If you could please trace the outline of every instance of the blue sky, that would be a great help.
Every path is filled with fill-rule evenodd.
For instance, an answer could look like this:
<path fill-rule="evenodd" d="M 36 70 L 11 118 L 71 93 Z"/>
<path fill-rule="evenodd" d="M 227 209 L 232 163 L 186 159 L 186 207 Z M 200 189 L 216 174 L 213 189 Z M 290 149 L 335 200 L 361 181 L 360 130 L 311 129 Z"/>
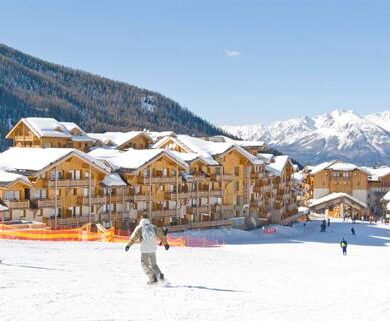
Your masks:
<path fill-rule="evenodd" d="M 328 0 L 208 1 L 200 0 L 141 0 L 62 0 L 0 0 L 0 42 L 46 60 L 84 70 L 160 92 L 174 99 L 194 112 L 216 124 L 228 124 L 267 123 L 276 120 L 305 115 L 313 115 L 338 108 L 351 109 L 363 114 L 390 109 L 390 1 Z"/>

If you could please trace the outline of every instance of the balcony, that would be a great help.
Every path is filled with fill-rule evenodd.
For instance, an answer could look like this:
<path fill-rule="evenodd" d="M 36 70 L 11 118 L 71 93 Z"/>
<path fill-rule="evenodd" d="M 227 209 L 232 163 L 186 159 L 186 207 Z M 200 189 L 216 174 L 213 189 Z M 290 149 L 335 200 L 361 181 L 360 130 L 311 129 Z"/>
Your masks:
<path fill-rule="evenodd" d="M 75 188 L 76 187 L 89 187 L 90 182 L 89 179 L 78 180 L 68 179 L 58 179 L 57 182 L 57 186 L 58 188 L 65 187 Z M 56 184 L 56 181 L 54 180 L 50 180 L 48 186 L 49 184 L 49 188 L 55 188 Z M 90 185 L 95 186 L 95 181 L 92 181 Z"/>
<path fill-rule="evenodd" d="M 210 192 L 210 196 L 217 197 L 221 197 L 222 195 L 222 191 L 220 190 L 211 190 Z"/>
<path fill-rule="evenodd" d="M 166 192 L 165 194 L 165 198 L 171 200 L 182 199 L 186 199 L 191 198 L 191 195 L 196 195 L 194 192 L 193 194 L 190 192 L 181 192 L 177 193 L 173 191 L 174 192 Z"/>
<path fill-rule="evenodd" d="M 89 198 L 88 196 L 79 196 L 78 199 L 77 198 L 79 204 L 85 205 L 89 205 L 90 200 L 91 202 L 92 205 L 100 204 L 104 204 L 105 202 L 105 197 L 93 197 Z"/>
<path fill-rule="evenodd" d="M 209 176 L 198 174 L 194 174 L 190 176 L 189 175 L 186 179 L 187 182 L 200 182 L 205 181 L 210 178 L 209 177 Z"/>
<path fill-rule="evenodd" d="M 187 213 L 190 214 L 195 214 L 199 213 L 197 214 L 208 213 L 209 211 L 209 207 L 207 206 L 201 206 L 197 207 L 188 207 L 187 209 Z"/>
<path fill-rule="evenodd" d="M 129 199 L 135 202 L 148 201 L 149 201 L 149 194 L 133 194 L 135 195 L 131 195 L 130 194 Z"/>
<path fill-rule="evenodd" d="M 33 135 L 21 136 L 17 135 L 19 136 L 15 136 L 14 140 L 18 142 L 22 141 L 26 141 L 30 142 L 34 141 L 34 137 Z"/>
<path fill-rule="evenodd" d="M 25 209 L 30 208 L 30 201 L 28 200 L 6 200 L 4 201 L 6 205 L 9 209 Z"/>
<path fill-rule="evenodd" d="M 169 176 L 171 177 L 165 176 L 154 176 L 150 177 L 138 177 L 138 183 L 147 185 L 151 183 L 152 184 L 175 184 L 176 182 L 176 176 Z M 178 178 L 178 182 L 180 179 L 181 178 Z"/>
<path fill-rule="evenodd" d="M 160 210 L 152 210 L 151 213 L 151 217 L 154 218 L 174 217 L 175 217 L 177 212 L 178 216 L 180 214 L 178 210 L 176 213 L 176 209 L 162 209 Z M 147 211 L 139 211 L 140 216 L 141 215 L 144 214 L 148 214 L 149 216 L 149 212 Z"/>
<path fill-rule="evenodd" d="M 122 221 L 128 218 L 129 218 L 129 216 L 128 214 L 120 213 L 106 213 L 101 215 L 101 220 L 104 221 Z"/>
<path fill-rule="evenodd" d="M 91 215 L 91 221 L 89 216 L 84 216 L 65 218 L 57 218 L 56 220 L 53 218 L 47 219 L 42 220 L 53 229 L 55 225 L 55 220 L 57 225 L 58 226 L 79 226 L 87 223 L 92 222 L 92 223 L 96 221 L 96 217 L 95 215 Z"/>
<path fill-rule="evenodd" d="M 39 208 L 55 208 L 55 200 L 43 199 L 36 199 L 31 201 L 34 205 L 34 207 Z M 61 207 L 62 205 L 61 201 L 59 198 L 57 201 L 57 207 Z"/>

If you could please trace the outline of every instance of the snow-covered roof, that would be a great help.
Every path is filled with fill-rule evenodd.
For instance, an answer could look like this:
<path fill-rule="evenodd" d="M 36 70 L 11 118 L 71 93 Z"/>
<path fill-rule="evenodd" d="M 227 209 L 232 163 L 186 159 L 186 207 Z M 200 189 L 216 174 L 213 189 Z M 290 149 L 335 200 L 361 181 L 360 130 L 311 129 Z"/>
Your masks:
<path fill-rule="evenodd" d="M 17 181 L 21 181 L 29 185 L 31 185 L 31 184 L 29 180 L 26 176 L 18 174 L 6 172 L 7 171 L 0 170 L 0 186 L 6 186 L 12 183 Z"/>
<path fill-rule="evenodd" d="M 126 151 L 113 150 L 104 148 L 97 148 L 90 152 L 89 155 L 98 159 L 103 160 L 109 163 L 116 170 L 120 169 L 124 169 L 135 170 L 139 168 L 148 163 L 156 157 L 164 155 L 172 159 L 186 169 L 189 168 L 185 161 L 175 155 L 172 151 L 160 149 L 147 149 L 145 150 L 129 149 Z"/>
<path fill-rule="evenodd" d="M 81 129 L 78 125 L 72 122 L 60 122 L 68 131 L 72 137 L 72 141 L 87 142 L 92 141 L 92 138 L 87 135 L 85 131 Z"/>
<path fill-rule="evenodd" d="M 333 170 L 336 171 L 353 171 L 360 168 L 356 165 L 351 163 L 339 162 L 337 162 L 327 167 L 327 169 Z"/>
<path fill-rule="evenodd" d="M 390 174 L 390 167 L 384 166 L 382 167 L 377 168 L 367 167 L 359 167 L 363 170 L 369 173 L 370 177 L 369 178 L 370 181 L 379 181 L 380 179 L 381 178 Z"/>
<path fill-rule="evenodd" d="M 77 156 L 94 165 L 105 172 L 110 172 L 110 169 L 101 162 L 87 154 L 76 149 L 70 148 L 27 148 L 13 147 L 0 154 L 0 169 L 6 171 L 19 172 L 23 173 L 38 172 L 66 157 Z"/>
<path fill-rule="evenodd" d="M 223 154 L 234 148 L 245 157 L 249 159 L 253 164 L 263 164 L 263 161 L 257 158 L 253 155 L 241 147 L 233 143 L 207 141 L 203 139 L 190 136 L 186 135 L 178 135 L 175 137 L 166 137 L 154 144 L 153 148 L 159 148 L 169 140 L 172 140 L 174 144 L 176 144 L 181 147 L 189 153 L 193 153 L 198 154 L 206 159 L 210 159 Z"/>
<path fill-rule="evenodd" d="M 263 159 L 266 163 L 270 163 L 273 159 L 274 157 L 274 155 L 269 153 L 258 153 L 257 156 L 258 158 Z"/>
<path fill-rule="evenodd" d="M 295 172 L 293 175 L 294 180 L 299 183 L 303 182 L 304 178 L 304 176 L 302 172 Z"/>
<path fill-rule="evenodd" d="M 311 166 L 311 171 L 309 172 L 313 175 L 325 169 L 329 166 L 335 163 L 336 161 L 334 160 L 332 161 L 324 162 L 320 164 L 313 166 Z M 308 165 L 307 168 L 309 168 Z"/>
<path fill-rule="evenodd" d="M 88 133 L 89 136 L 96 140 L 100 141 L 102 144 L 112 146 L 113 148 L 117 148 L 127 143 L 133 139 L 140 135 L 144 135 L 147 136 L 152 142 L 152 139 L 148 133 L 144 131 L 131 131 L 127 132 L 116 132 L 94 133 Z"/>
<path fill-rule="evenodd" d="M 283 171 L 285 167 L 289 161 L 289 157 L 286 155 L 278 155 L 280 156 L 275 156 L 274 161 L 274 162 L 269 164 L 266 166 L 266 170 L 273 173 L 274 174 L 279 176 L 282 175 Z"/>
<path fill-rule="evenodd" d="M 152 138 L 154 142 L 156 142 L 161 139 L 165 137 L 175 137 L 176 135 L 176 133 L 172 131 L 163 131 L 159 132 L 155 131 L 147 131 L 147 132 Z"/>
<path fill-rule="evenodd" d="M 24 123 L 36 136 L 41 137 L 64 138 L 70 139 L 74 141 L 90 141 L 92 140 L 79 126 L 72 122 L 60 122 L 53 118 L 33 117 L 29 117 L 25 118 L 22 118 L 14 128 L 16 128 L 19 123 Z M 13 131 L 13 128 L 7 136 Z"/>
<path fill-rule="evenodd" d="M 4 211 L 8 211 L 10 209 L 8 207 L 1 204 L 0 205 L 0 212 Z"/>
<path fill-rule="evenodd" d="M 106 176 L 102 182 L 103 185 L 107 187 L 124 186 L 128 185 L 126 184 L 118 173 L 111 173 L 111 174 Z"/>
<path fill-rule="evenodd" d="M 382 197 L 381 201 L 388 202 L 390 202 L 390 191 L 388 192 Z"/>
<path fill-rule="evenodd" d="M 211 157 L 209 157 L 207 158 L 196 153 L 184 153 L 175 151 L 171 151 L 173 154 L 180 158 L 184 161 L 188 163 L 190 163 L 198 159 L 202 161 L 206 164 L 212 166 L 218 166 L 219 164 L 218 162 Z"/>
<path fill-rule="evenodd" d="M 309 200 L 310 206 L 311 207 L 337 199 L 343 197 L 349 198 L 351 200 L 359 204 L 363 207 L 367 207 L 367 204 L 352 196 L 346 193 L 332 193 L 318 199 L 313 199 Z"/>

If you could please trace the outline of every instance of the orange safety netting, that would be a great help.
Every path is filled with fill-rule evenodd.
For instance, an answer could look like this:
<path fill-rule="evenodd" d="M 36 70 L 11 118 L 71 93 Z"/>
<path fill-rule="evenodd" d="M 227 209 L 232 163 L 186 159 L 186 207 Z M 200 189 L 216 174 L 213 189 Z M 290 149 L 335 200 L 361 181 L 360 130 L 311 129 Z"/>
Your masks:
<path fill-rule="evenodd" d="M 106 229 L 102 226 L 99 223 L 93 231 L 91 228 L 91 224 L 86 224 L 80 228 L 60 230 L 52 230 L 45 227 L 35 228 L 29 225 L 11 226 L 0 224 L 0 239 L 25 240 L 50 241 L 76 241 L 80 242 L 89 241 L 114 242 L 128 242 L 129 238 L 128 236 L 115 235 L 115 228 Z M 168 241 L 171 246 L 186 246 L 186 240 L 182 238 L 175 238 L 168 236 Z"/>

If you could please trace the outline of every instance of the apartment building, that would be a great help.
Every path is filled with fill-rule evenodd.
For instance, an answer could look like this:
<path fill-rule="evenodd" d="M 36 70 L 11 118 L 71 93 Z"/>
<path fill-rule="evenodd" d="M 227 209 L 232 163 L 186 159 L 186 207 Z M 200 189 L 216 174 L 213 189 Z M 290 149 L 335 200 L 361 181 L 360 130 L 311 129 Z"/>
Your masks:
<path fill-rule="evenodd" d="M 10 220 L 26 219 L 46 222 L 50 225 L 63 224 L 72 224 L 72 221 L 87 222 L 94 218 L 96 212 L 91 198 L 101 189 L 100 184 L 110 172 L 110 168 L 79 150 L 66 148 L 24 148 L 14 147 L 0 154 L 0 167 L 4 181 L 1 190 L 1 200 L 9 209 L 8 216 Z"/>
<path fill-rule="evenodd" d="M 30 117 L 26 118 L 22 118 L 10 131 L 5 138 L 12 140 L 14 147 L 30 147 L 53 148 L 74 148 L 82 151 L 87 152 L 92 145 L 92 138 L 87 135 L 79 126 L 71 122 L 60 122 L 52 118 L 43 118 Z"/>
<path fill-rule="evenodd" d="M 22 118 L 6 137 L 13 140 L 15 146 L 0 155 L 0 198 L 1 203 L 6 209 L 6 220 L 31 219 L 45 222 L 51 226 L 73 226 L 88 222 L 100 222 L 108 227 L 125 228 L 146 212 L 156 225 L 181 225 L 191 223 L 221 222 L 234 217 L 251 217 L 264 222 L 281 222 L 296 213 L 296 198 L 292 187 L 294 167 L 287 156 L 274 156 L 270 154 L 258 154 L 264 147 L 263 142 L 243 142 L 226 139 L 202 139 L 184 135 L 177 135 L 172 132 L 148 132 L 144 131 L 93 133 L 87 134 L 75 124 L 59 122 L 51 118 Z M 88 155 L 82 151 L 90 149 Z"/>

